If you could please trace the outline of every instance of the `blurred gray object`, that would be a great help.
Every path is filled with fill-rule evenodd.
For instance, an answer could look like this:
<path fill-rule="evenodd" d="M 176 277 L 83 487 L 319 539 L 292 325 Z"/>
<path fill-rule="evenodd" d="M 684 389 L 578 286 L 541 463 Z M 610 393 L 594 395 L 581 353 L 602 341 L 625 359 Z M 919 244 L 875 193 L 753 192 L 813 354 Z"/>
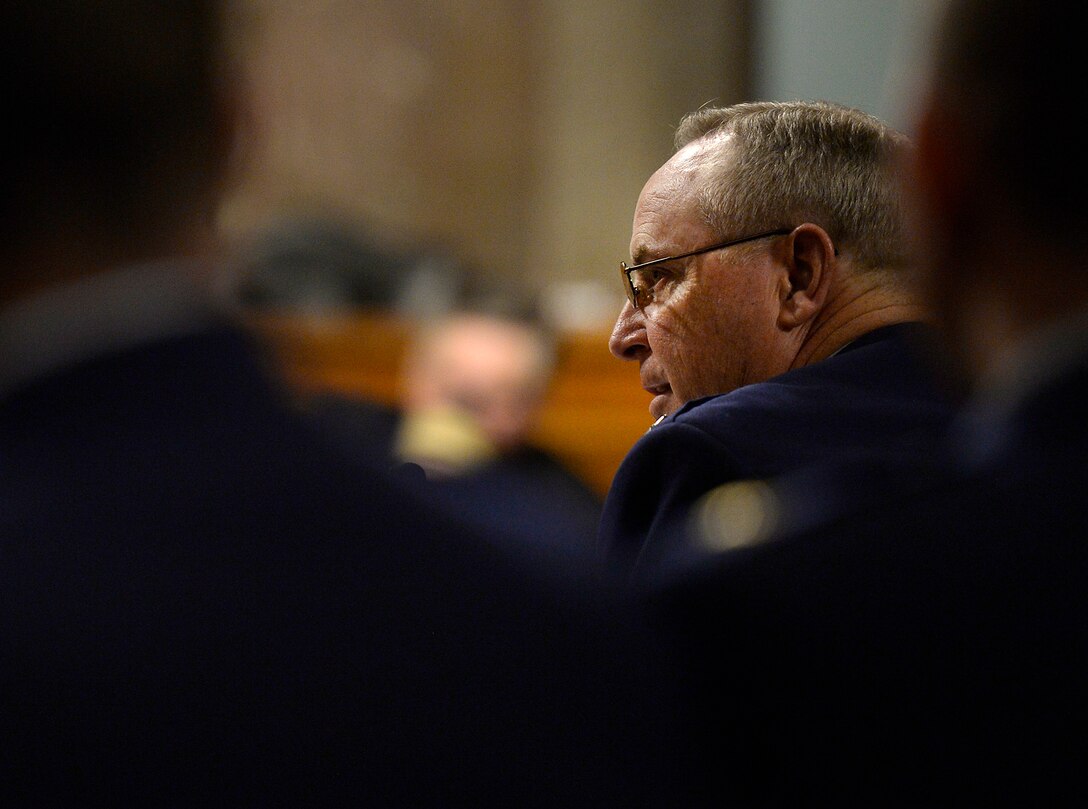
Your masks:
<path fill-rule="evenodd" d="M 282 306 L 308 310 L 350 307 L 389 310 L 413 316 L 446 310 L 459 292 L 463 273 L 456 261 L 440 252 L 400 253 L 378 244 L 363 228 L 317 217 L 285 220 L 267 228 L 241 249 L 235 293 L 243 304 L 254 306 Z"/>

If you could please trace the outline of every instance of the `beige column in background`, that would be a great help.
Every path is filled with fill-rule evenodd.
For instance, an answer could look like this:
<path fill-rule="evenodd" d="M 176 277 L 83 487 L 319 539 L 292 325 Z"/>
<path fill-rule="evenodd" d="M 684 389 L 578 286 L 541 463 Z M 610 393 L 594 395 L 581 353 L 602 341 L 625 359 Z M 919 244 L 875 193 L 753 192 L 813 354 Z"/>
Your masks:
<path fill-rule="evenodd" d="M 639 191 L 649 175 L 671 155 L 674 128 L 682 114 L 700 106 L 744 101 L 747 58 L 746 3 L 738 1 L 688 0 L 631 0 L 589 3 L 572 0 L 552 0 L 542 4 L 535 86 L 543 125 L 535 129 L 535 169 L 528 263 L 554 284 L 557 313 L 565 310 L 573 325 L 613 319 L 622 301 L 616 279 L 618 262 L 627 258 L 631 219 Z M 606 291 L 603 301 L 594 287 L 600 283 Z"/>
<path fill-rule="evenodd" d="M 681 114 L 703 104 L 743 101 L 747 82 L 747 0 L 474 0 L 307 0 L 243 0 L 249 16 L 238 46 L 253 88 L 255 128 L 243 181 L 222 212 L 226 234 L 241 240 L 283 216 L 322 214 L 351 222 L 394 250 L 443 249 L 487 279 L 505 280 L 534 292 L 556 291 L 561 299 L 584 302 L 583 317 L 611 317 L 620 302 L 614 266 L 626 256 L 631 214 L 642 183 L 670 154 L 672 130 Z M 575 326 L 580 312 L 567 310 Z"/>

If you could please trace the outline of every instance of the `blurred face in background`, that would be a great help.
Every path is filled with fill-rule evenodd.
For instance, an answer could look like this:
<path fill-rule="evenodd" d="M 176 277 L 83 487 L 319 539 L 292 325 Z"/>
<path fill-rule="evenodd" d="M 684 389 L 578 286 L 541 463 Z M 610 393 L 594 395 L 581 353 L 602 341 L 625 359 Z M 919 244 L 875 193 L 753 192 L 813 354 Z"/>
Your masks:
<path fill-rule="evenodd" d="M 469 416 L 492 443 L 500 450 L 512 449 L 524 441 L 545 393 L 550 371 L 547 353 L 536 333 L 523 325 L 475 315 L 465 315 L 452 318 L 426 334 L 405 376 L 405 408 L 412 413 L 452 408 Z"/>

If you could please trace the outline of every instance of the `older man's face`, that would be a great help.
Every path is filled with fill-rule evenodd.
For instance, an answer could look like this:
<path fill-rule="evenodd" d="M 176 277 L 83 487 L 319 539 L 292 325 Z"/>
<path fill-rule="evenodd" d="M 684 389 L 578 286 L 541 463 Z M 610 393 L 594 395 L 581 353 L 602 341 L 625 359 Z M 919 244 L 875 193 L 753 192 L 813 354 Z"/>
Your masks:
<path fill-rule="evenodd" d="M 617 321 L 608 346 L 617 358 L 639 361 L 642 386 L 654 396 L 649 410 L 655 418 L 674 411 L 687 402 L 703 396 L 725 393 L 790 369 L 782 331 L 776 325 L 779 310 L 781 274 L 774 271 L 773 240 L 769 239 L 658 265 L 661 273 L 654 290 L 654 299 L 639 312 L 626 302 Z M 717 234 L 701 219 L 696 197 L 702 185 L 701 140 L 682 149 L 649 179 L 640 196 L 634 216 L 631 249 L 633 263 L 690 252 L 738 234 Z"/>

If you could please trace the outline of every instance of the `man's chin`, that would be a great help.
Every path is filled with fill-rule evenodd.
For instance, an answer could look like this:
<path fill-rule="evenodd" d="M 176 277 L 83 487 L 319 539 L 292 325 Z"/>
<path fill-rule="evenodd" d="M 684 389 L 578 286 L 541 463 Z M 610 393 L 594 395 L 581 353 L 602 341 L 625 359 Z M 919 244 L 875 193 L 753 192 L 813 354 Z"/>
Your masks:
<path fill-rule="evenodd" d="M 655 422 L 664 416 L 676 411 L 680 405 L 671 391 L 668 393 L 660 394 L 654 397 L 650 403 L 649 410 L 651 416 Z"/>

